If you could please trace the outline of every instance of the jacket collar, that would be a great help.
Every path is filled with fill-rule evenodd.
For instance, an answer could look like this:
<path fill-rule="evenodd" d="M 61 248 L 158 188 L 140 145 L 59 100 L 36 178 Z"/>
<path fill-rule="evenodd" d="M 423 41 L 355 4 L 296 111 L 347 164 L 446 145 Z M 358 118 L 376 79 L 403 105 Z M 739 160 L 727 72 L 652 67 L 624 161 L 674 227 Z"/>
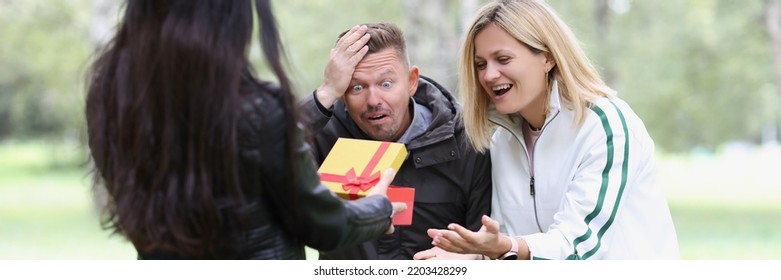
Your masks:
<path fill-rule="evenodd" d="M 432 118 L 432 114 L 430 110 L 426 107 L 417 103 L 414 98 L 410 98 L 409 109 L 412 113 L 412 117 L 411 124 L 403 134 L 397 141 L 399 143 L 408 144 L 414 139 L 423 134 L 427 131 L 430 126 Z"/>

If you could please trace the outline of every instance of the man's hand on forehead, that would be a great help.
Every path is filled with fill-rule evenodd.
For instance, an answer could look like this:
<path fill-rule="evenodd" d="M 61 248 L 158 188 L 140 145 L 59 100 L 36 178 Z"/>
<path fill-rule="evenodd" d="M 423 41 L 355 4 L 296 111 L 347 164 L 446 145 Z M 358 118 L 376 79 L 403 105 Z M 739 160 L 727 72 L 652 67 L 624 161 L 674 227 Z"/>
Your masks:
<path fill-rule="evenodd" d="M 325 107 L 330 108 L 334 102 L 342 97 L 349 87 L 355 67 L 364 57 L 368 51 L 368 46 L 366 45 L 370 38 L 368 31 L 368 27 L 364 25 L 357 25 L 352 28 L 343 35 L 337 42 L 336 46 L 331 50 L 328 62 L 325 69 L 323 82 L 318 89 L 316 93 L 317 100 Z"/>

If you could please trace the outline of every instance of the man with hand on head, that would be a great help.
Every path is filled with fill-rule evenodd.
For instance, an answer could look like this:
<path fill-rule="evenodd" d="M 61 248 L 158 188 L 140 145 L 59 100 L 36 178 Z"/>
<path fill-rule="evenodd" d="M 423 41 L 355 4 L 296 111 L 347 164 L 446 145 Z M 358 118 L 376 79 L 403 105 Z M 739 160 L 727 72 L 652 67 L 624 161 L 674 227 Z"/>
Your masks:
<path fill-rule="evenodd" d="M 395 177 L 393 185 L 415 188 L 414 208 L 411 226 L 398 226 L 393 234 L 343 250 L 320 253 L 320 259 L 411 259 L 415 253 L 432 248 L 430 237 L 425 233 L 428 228 L 443 228 L 452 222 L 477 231 L 481 225 L 480 216 L 490 213 L 491 195 L 490 153 L 478 153 L 467 142 L 461 117 L 461 106 L 452 94 L 432 79 L 419 75 L 419 67 L 409 65 L 403 32 L 395 25 L 388 22 L 356 26 L 341 34 L 330 55 L 324 74 L 324 80 L 318 89 L 298 104 L 313 135 L 313 149 L 317 162 L 321 164 L 339 137 L 403 143 L 410 153 Z"/>

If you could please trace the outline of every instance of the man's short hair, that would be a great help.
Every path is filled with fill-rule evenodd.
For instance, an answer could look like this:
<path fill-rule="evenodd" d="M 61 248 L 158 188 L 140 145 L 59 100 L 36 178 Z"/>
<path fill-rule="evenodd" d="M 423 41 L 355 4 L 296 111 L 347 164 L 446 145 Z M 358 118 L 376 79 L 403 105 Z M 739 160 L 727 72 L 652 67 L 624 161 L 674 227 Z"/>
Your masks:
<path fill-rule="evenodd" d="M 372 54 L 386 49 L 387 48 L 391 47 L 395 49 L 398 56 L 407 67 L 409 67 L 409 61 L 406 50 L 406 42 L 402 31 L 396 24 L 383 22 L 381 23 L 371 23 L 365 24 L 368 28 L 367 34 L 368 32 L 370 35 L 370 39 L 367 44 L 369 49 L 367 54 Z M 342 38 L 349 30 L 341 33 L 337 40 Z"/>

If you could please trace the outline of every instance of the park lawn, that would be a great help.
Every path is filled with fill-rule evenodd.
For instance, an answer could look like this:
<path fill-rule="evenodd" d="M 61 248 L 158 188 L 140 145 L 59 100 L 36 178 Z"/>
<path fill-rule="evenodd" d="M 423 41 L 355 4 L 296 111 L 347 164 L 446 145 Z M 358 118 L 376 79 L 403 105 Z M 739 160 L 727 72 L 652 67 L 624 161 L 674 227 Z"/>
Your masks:
<path fill-rule="evenodd" d="M 676 227 L 683 259 L 738 259 L 745 260 L 768 259 L 781 259 L 781 173 L 778 169 L 781 164 L 781 147 L 766 147 L 750 151 L 729 152 L 716 155 L 682 156 L 659 156 L 659 185 L 664 188 Z"/>
<path fill-rule="evenodd" d="M 741 205 L 715 204 L 699 204 L 695 203 L 683 204 L 671 204 L 671 211 L 676 227 L 683 259 L 692 259 L 707 260 L 711 259 L 730 260 L 754 260 L 781 259 L 781 205 L 777 204 Z"/>
<path fill-rule="evenodd" d="M 660 181 L 668 197 L 680 244 L 682 259 L 726 260 L 781 259 L 781 205 L 779 197 L 781 190 L 781 172 L 771 172 L 769 165 L 777 167 L 779 159 L 768 158 L 754 159 L 763 163 L 755 167 L 746 169 L 723 157 L 701 158 L 660 157 Z M 37 145 L 0 145 L 0 259 L 135 259 L 136 255 L 132 245 L 120 237 L 100 228 L 97 211 L 93 204 L 87 168 L 61 163 L 78 162 L 79 155 L 71 155 L 69 160 L 59 160 L 60 164 L 41 164 L 53 154 Z M 307 250 L 308 259 L 316 258 L 316 251 Z"/>
<path fill-rule="evenodd" d="M 84 177 L 84 172 L 78 169 L 48 172 L 44 174 L 4 174 L 0 182 L 0 233 L 0 259 L 135 259 L 135 252 L 130 244 L 115 236 L 111 236 L 109 231 L 102 231 L 98 221 L 98 213 L 93 205 L 89 188 Z"/>
<path fill-rule="evenodd" d="M 135 252 L 132 246 L 121 238 L 101 229 L 98 220 L 98 213 L 92 202 L 90 182 L 84 163 L 86 156 L 83 148 L 77 145 L 52 144 L 43 142 L 7 143 L 0 144 L 0 259 L 135 259 Z"/>

